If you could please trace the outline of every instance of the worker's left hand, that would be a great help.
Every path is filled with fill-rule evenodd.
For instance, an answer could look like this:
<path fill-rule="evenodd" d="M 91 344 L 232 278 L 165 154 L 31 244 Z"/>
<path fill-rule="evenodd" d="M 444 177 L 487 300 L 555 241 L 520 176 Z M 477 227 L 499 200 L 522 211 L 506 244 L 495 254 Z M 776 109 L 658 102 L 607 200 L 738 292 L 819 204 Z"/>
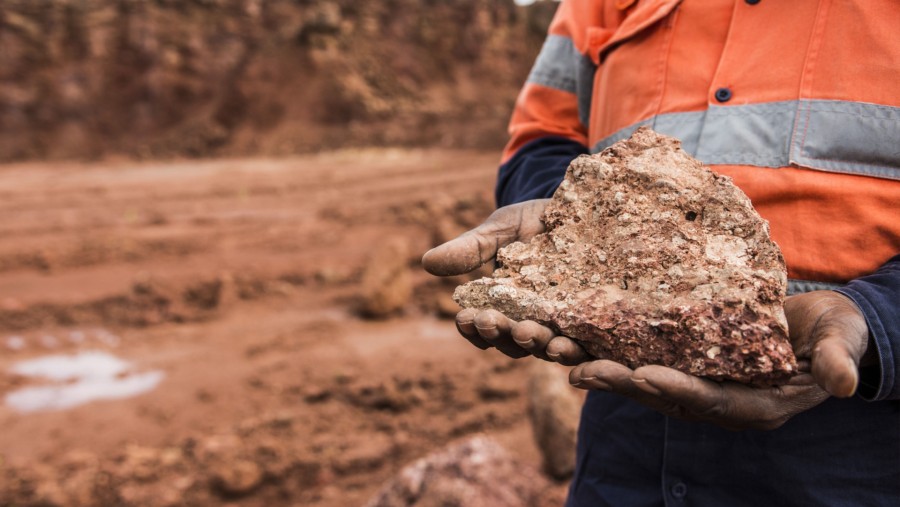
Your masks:
<path fill-rule="evenodd" d="M 627 396 L 664 414 L 683 419 L 709 422 L 731 429 L 759 429 L 766 430 L 778 428 L 793 416 L 819 404 L 830 396 L 849 397 L 855 393 L 859 378 L 858 367 L 867 350 L 868 330 L 864 317 L 852 301 L 840 294 L 832 291 L 817 291 L 786 298 L 785 307 L 792 345 L 799 361 L 806 364 L 811 372 L 797 375 L 787 385 L 772 387 L 755 387 L 732 382 L 717 382 L 693 376 L 662 366 L 646 366 L 633 370 L 612 361 L 600 360 L 583 363 L 571 370 L 570 381 L 577 388 L 610 391 Z"/>

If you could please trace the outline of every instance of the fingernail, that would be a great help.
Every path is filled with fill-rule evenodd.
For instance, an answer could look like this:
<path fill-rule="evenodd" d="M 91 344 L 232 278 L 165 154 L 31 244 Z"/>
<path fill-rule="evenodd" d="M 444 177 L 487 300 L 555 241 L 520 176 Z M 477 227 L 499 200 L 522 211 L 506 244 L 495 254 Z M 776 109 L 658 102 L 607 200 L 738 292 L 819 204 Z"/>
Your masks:
<path fill-rule="evenodd" d="M 855 393 L 858 382 L 857 364 L 851 358 L 847 358 L 848 365 L 848 369 L 846 373 L 851 378 L 847 379 L 845 375 L 837 375 L 838 379 L 833 376 L 826 378 L 824 384 L 825 390 L 834 396 L 847 398 L 851 396 Z M 849 386 L 847 382 L 843 380 L 849 380 Z"/>
<path fill-rule="evenodd" d="M 475 327 L 478 332 L 483 338 L 487 339 L 491 339 L 495 338 L 499 336 L 499 332 L 495 326 L 491 327 L 479 327 L 476 323 Z"/>
<path fill-rule="evenodd" d="M 579 383 L 584 382 L 588 382 L 591 388 L 593 389 L 605 391 L 612 391 L 612 387 L 604 381 L 596 377 L 590 377 L 586 378 L 582 378 Z"/>
<path fill-rule="evenodd" d="M 858 386 L 859 377 L 856 364 L 852 359 L 848 358 L 850 371 L 849 369 L 850 380 L 849 385 L 843 382 L 843 386 L 833 384 L 841 384 L 839 383 L 832 383 L 830 387 L 833 387 L 839 390 L 839 393 L 829 389 L 827 390 L 833 394 L 843 397 L 849 397 L 854 395 Z M 845 387 L 845 389 L 840 389 L 840 387 Z"/>
<path fill-rule="evenodd" d="M 852 383 L 850 393 L 849 391 L 848 396 L 851 396 L 856 393 L 858 387 L 859 381 L 859 367 L 856 361 L 849 357 L 847 358 L 852 374 Z"/>
<path fill-rule="evenodd" d="M 525 348 L 529 348 L 533 347 L 534 343 L 534 339 L 529 339 L 525 341 L 521 341 L 517 340 L 514 338 L 515 343 L 518 345 Z"/>
<path fill-rule="evenodd" d="M 631 378 L 632 382 L 633 382 L 642 390 L 651 394 L 658 396 L 662 395 L 662 391 L 661 391 L 645 379 Z"/>
<path fill-rule="evenodd" d="M 546 355 L 552 359 L 552 360 L 557 361 L 561 358 L 561 355 L 559 353 L 553 354 L 555 353 L 549 353 L 549 351 Z"/>

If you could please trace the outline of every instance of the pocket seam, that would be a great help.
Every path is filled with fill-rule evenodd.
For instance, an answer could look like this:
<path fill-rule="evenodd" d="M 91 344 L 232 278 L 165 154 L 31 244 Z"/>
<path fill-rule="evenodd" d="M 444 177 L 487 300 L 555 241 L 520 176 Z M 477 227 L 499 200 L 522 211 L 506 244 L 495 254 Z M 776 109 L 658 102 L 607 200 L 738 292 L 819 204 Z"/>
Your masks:
<path fill-rule="evenodd" d="M 896 165 L 876 162 L 864 162 L 845 159 L 820 157 L 809 153 L 806 143 L 813 110 L 816 104 L 813 99 L 801 100 L 801 111 L 805 108 L 803 123 L 803 133 L 798 143 L 792 142 L 789 158 L 789 163 L 799 167 L 853 174 L 860 174 L 878 177 L 886 176 L 873 174 L 875 171 L 868 171 L 867 168 L 878 168 L 891 169 L 900 171 L 900 166 Z M 834 113 L 856 118 L 868 118 L 880 120 L 890 120 L 891 118 L 857 112 L 842 111 L 833 107 L 829 108 L 826 103 L 814 109 L 819 111 Z M 794 145 L 796 147 L 798 158 L 812 161 L 829 162 L 836 167 L 816 167 L 805 164 L 795 159 L 794 152 Z M 878 111 L 888 111 L 893 108 L 878 104 L 867 104 Z"/>
<path fill-rule="evenodd" d="M 658 2 L 651 4 L 647 7 L 640 6 L 630 13 L 616 31 L 601 45 L 592 49 L 592 53 L 597 54 L 597 63 L 602 64 L 608 53 L 612 51 L 618 46 L 627 42 L 655 25 L 663 20 L 674 12 L 680 4 L 682 0 L 659 0 Z M 658 10 L 654 12 L 645 19 L 638 21 L 634 27 L 630 27 L 625 30 L 623 35 L 617 35 L 622 32 L 621 28 L 638 13 L 642 12 L 644 9 L 648 10 L 656 6 Z"/>

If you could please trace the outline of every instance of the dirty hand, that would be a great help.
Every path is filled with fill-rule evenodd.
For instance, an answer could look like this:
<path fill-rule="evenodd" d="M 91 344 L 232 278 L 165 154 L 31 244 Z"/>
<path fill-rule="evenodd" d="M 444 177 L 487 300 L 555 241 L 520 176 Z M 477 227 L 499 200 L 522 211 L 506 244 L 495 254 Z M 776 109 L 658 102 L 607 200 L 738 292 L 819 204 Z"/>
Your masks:
<path fill-rule="evenodd" d="M 617 392 L 669 416 L 683 419 L 710 422 L 731 429 L 776 429 L 794 415 L 818 405 L 830 395 L 847 398 L 855 393 L 858 382 L 858 366 L 871 360 L 867 355 L 868 331 L 864 317 L 852 301 L 837 292 L 817 291 L 786 298 L 785 307 L 793 348 L 801 364 L 808 365 L 811 373 L 803 373 L 793 378 L 788 385 L 771 387 L 754 387 L 731 382 L 716 382 L 689 375 L 661 366 L 646 366 L 633 370 L 612 361 L 602 360 L 581 364 L 570 372 L 570 381 L 575 387 Z"/>
<path fill-rule="evenodd" d="M 428 272 L 441 276 L 457 275 L 472 271 L 493 259 L 500 248 L 516 241 L 526 241 L 545 230 L 541 218 L 549 199 L 539 199 L 511 205 L 498 209 L 481 225 L 448 242 L 436 247 L 425 254 L 422 262 Z M 551 329 L 532 321 L 515 322 L 496 310 L 484 310 L 464 309 L 457 316 L 456 321 L 459 332 L 474 345 L 482 349 L 495 347 L 508 356 L 515 358 L 531 355 L 567 365 L 575 365 L 589 359 L 583 349 L 572 340 L 555 334 Z"/>

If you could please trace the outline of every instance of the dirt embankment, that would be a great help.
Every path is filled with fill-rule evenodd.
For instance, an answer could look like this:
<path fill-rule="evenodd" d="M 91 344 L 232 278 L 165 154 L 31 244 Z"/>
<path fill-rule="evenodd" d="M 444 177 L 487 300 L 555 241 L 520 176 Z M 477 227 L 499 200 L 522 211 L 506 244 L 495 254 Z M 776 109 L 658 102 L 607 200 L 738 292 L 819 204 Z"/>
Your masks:
<path fill-rule="evenodd" d="M 530 7 L 516 7 L 511 0 L 435 2 L 424 0 L 365 2 L 346 0 L 45 0 L 6 0 L 0 8 L 0 161 L 30 159 L 95 158 L 116 153 L 144 158 L 179 156 L 278 155 L 340 147 L 384 145 L 498 148 L 505 140 L 505 126 L 516 94 L 542 41 L 556 2 L 540 2 Z"/>

